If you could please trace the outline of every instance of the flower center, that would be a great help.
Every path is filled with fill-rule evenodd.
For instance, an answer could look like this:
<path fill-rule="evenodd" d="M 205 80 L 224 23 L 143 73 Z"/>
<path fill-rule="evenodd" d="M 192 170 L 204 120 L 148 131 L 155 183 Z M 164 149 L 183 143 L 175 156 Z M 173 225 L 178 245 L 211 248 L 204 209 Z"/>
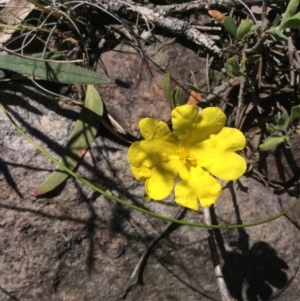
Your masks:
<path fill-rule="evenodd" d="M 196 163 L 196 158 L 192 155 L 190 155 L 188 151 L 186 149 L 182 148 L 180 148 L 176 153 L 179 157 L 179 159 L 183 164 L 185 166 L 188 164 L 195 165 Z"/>

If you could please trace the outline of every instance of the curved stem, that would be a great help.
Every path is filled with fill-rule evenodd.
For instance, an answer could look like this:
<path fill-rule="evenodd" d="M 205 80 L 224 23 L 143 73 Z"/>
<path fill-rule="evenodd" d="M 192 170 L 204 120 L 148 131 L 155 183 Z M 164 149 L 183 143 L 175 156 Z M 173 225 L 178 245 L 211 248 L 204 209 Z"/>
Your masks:
<path fill-rule="evenodd" d="M 218 287 L 221 295 L 222 301 L 234 301 L 231 297 L 227 289 L 222 272 L 220 265 L 217 249 L 214 237 L 214 234 L 213 229 L 208 229 L 208 234 L 209 234 L 208 238 L 209 246 L 210 250 L 216 278 Z M 211 225 L 211 219 L 210 208 L 208 207 L 204 207 L 204 218 L 205 222 L 207 225 Z"/>
<path fill-rule="evenodd" d="M 153 217 L 174 223 L 187 226 L 203 228 L 212 229 L 233 229 L 251 227 L 259 225 L 270 222 L 286 214 L 290 210 L 294 207 L 300 202 L 300 197 L 284 210 L 277 214 L 266 219 L 261 220 L 250 223 L 242 224 L 213 225 L 210 225 L 198 223 L 194 223 L 182 220 L 179 220 L 160 215 L 148 210 L 132 204 L 114 196 L 104 191 L 90 182 L 86 180 L 68 168 L 57 160 L 40 146 L 25 133 L 16 123 L 4 106 L 0 103 L 0 108 L 8 118 L 14 126 L 17 131 L 30 143 L 53 162 L 60 168 L 68 173 L 68 174 L 94 190 L 112 200 L 117 202 L 122 205 Z"/>

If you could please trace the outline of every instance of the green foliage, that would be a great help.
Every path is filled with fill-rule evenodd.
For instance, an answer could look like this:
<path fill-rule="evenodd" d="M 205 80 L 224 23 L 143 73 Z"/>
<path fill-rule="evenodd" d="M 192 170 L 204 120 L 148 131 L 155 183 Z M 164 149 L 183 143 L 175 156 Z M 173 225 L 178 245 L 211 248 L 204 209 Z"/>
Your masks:
<path fill-rule="evenodd" d="M 164 76 L 163 81 L 163 87 L 166 100 L 170 108 L 173 109 L 174 107 L 172 106 L 172 102 L 170 90 L 170 76 L 167 72 Z"/>
<path fill-rule="evenodd" d="M 259 28 L 259 26 L 255 24 L 254 24 L 249 20 L 250 19 L 242 20 L 238 27 L 237 26 L 233 18 L 229 16 L 224 19 L 223 24 L 224 27 L 226 31 L 238 40 L 241 41 L 244 39 Z"/>
<path fill-rule="evenodd" d="M 182 104 L 182 101 L 180 95 L 180 88 L 178 87 L 176 87 L 173 91 L 171 96 L 170 81 L 170 76 L 168 73 L 164 75 L 163 84 L 164 93 L 168 104 L 169 104 L 171 110 L 172 110 L 176 107 Z"/>
<path fill-rule="evenodd" d="M 284 42 L 288 39 L 283 32 L 287 28 L 291 28 L 296 29 L 300 28 L 300 12 L 296 14 L 297 9 L 299 5 L 299 0 L 291 0 L 288 5 L 284 14 L 280 22 L 280 16 L 276 14 L 273 24 L 271 28 L 264 28 L 261 26 L 259 26 L 248 19 L 242 20 L 238 26 L 234 19 L 229 16 L 224 19 L 223 22 L 224 29 L 232 36 L 236 39 L 238 43 L 231 45 L 241 47 L 241 42 L 242 42 L 253 33 L 259 29 L 259 33 L 262 34 L 261 39 L 266 38 L 266 36 L 270 36 L 275 42 Z M 233 77 L 245 74 L 245 67 L 243 63 L 239 63 L 236 59 L 230 59 L 228 61 L 226 67 L 227 74 L 229 77 Z M 246 60 L 250 63 L 252 63 L 258 59 L 258 57 L 253 57 Z M 237 55 L 241 55 L 241 50 L 236 47 L 238 52 Z"/>
<path fill-rule="evenodd" d="M 247 59 L 247 63 L 252 64 L 260 60 L 261 56 L 262 55 L 253 55 L 248 58 Z"/>
<path fill-rule="evenodd" d="M 62 83 L 71 84 L 77 83 L 78 84 L 105 84 L 111 81 L 106 77 L 93 71 L 85 69 L 84 68 L 67 63 L 52 62 L 20 57 L 13 55 L 4 55 L 0 57 L 0 68 L 6 69 L 12 71 L 22 74 L 24 74 L 39 78 L 45 80 Z"/>
<path fill-rule="evenodd" d="M 291 110 L 290 120 L 290 124 L 292 124 L 292 123 L 295 119 L 300 118 L 300 105 L 298 106 L 294 106 Z"/>
<path fill-rule="evenodd" d="M 290 146 L 290 137 L 291 131 L 289 131 L 289 129 L 292 124 L 295 120 L 295 119 L 300 118 L 300 106 L 295 106 L 291 109 L 291 113 L 289 116 L 286 112 L 281 115 L 282 116 L 275 115 L 274 118 L 274 124 L 270 123 L 269 125 L 267 122 L 266 127 L 267 130 L 270 134 L 270 138 L 265 142 L 259 146 L 260 150 L 263 151 L 267 151 L 281 143 L 284 143 L 287 148 L 291 147 Z"/>
<path fill-rule="evenodd" d="M 236 37 L 238 28 L 237 27 L 235 22 L 233 18 L 229 16 L 227 17 L 223 20 L 223 25 L 226 31 L 234 37 Z"/>
<path fill-rule="evenodd" d="M 286 131 L 289 125 L 289 116 L 286 112 L 282 114 L 279 119 L 277 123 L 277 126 L 276 127 L 278 131 Z"/>
<path fill-rule="evenodd" d="M 274 27 L 270 29 L 271 37 L 275 42 L 279 42 L 284 41 L 288 39 L 283 33 L 282 31 Z"/>
<path fill-rule="evenodd" d="M 180 93 L 180 88 L 178 87 L 176 87 L 173 92 L 172 96 L 172 100 L 174 107 L 176 107 L 182 105 L 182 103 Z"/>
<path fill-rule="evenodd" d="M 229 58 L 227 63 L 225 67 L 227 72 L 228 76 L 234 78 L 234 77 L 244 75 L 244 74 L 246 70 L 244 64 L 240 64 L 236 58 L 234 57 L 230 58 Z"/>
<path fill-rule="evenodd" d="M 289 138 L 286 136 L 273 136 L 270 138 L 264 143 L 259 146 L 259 149 L 262 151 L 267 151 L 274 147 L 283 142 L 285 142 L 285 139 Z"/>
<path fill-rule="evenodd" d="M 66 146 L 64 155 L 60 162 L 73 171 L 85 153 L 94 140 L 96 136 L 103 113 L 103 103 L 101 97 L 96 89 L 93 85 L 88 85 L 86 92 L 85 101 L 80 114 L 79 118 L 76 123 L 72 133 Z M 36 196 L 42 195 L 51 191 L 57 187 L 68 178 L 69 174 L 58 168 L 34 191 Z"/>
<path fill-rule="evenodd" d="M 282 29 L 288 28 L 292 28 L 296 29 L 300 27 L 300 12 L 298 13 L 292 17 L 287 20 L 286 21 L 282 26 Z"/>
<path fill-rule="evenodd" d="M 253 25 L 253 23 L 248 19 L 244 20 L 242 20 L 237 30 L 236 37 L 239 40 L 243 40 L 245 36 L 249 34 Z M 255 31 L 257 28 L 258 27 L 255 27 Z"/>
<path fill-rule="evenodd" d="M 147 204 L 154 201 L 153 200 L 152 198 L 151 198 L 145 193 L 143 197 L 143 201 L 146 205 Z"/>
<path fill-rule="evenodd" d="M 285 30 L 283 29 L 290 27 L 285 25 L 295 14 L 299 5 L 299 0 L 290 0 L 286 10 L 284 14 L 281 22 L 279 26 L 278 25 L 278 30 Z"/>

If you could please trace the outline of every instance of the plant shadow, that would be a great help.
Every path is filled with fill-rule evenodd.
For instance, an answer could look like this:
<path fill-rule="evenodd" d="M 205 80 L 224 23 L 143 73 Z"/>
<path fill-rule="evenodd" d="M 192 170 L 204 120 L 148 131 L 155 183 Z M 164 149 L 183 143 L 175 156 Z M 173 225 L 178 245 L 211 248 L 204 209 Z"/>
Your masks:
<path fill-rule="evenodd" d="M 238 301 L 244 301 L 243 291 L 245 293 L 247 301 L 263 301 L 270 300 L 274 293 L 274 289 L 283 290 L 289 285 L 288 277 L 285 271 L 289 268 L 286 262 L 278 256 L 276 250 L 266 242 L 262 241 L 257 241 L 250 248 L 249 235 L 244 228 L 238 228 L 238 239 L 229 245 L 235 250 L 229 251 L 225 249 L 222 235 L 219 229 L 214 230 L 215 237 L 223 259 L 224 263 L 222 270 L 225 282 L 230 293 L 233 298 Z M 229 185 L 236 214 L 238 224 L 242 223 L 234 191 L 232 185 Z M 213 207 L 211 211 L 212 217 L 212 223 L 218 224 Z M 242 289 L 246 283 L 246 289 Z"/>

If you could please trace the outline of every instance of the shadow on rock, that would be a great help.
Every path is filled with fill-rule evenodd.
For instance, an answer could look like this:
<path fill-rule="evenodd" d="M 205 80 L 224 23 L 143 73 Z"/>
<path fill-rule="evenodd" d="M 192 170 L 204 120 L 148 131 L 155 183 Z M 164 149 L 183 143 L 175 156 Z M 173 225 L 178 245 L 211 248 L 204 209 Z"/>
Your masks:
<path fill-rule="evenodd" d="M 272 286 L 278 289 L 281 289 L 285 287 L 288 281 L 286 273 L 282 270 L 288 269 L 288 265 L 282 259 L 278 257 L 275 250 L 267 243 L 261 241 L 254 244 L 249 250 L 244 253 L 232 252 L 227 252 L 223 269 L 223 274 L 229 290 L 232 296 L 239 301 L 244 300 L 242 296 L 242 287 L 245 282 L 249 285 L 246 290 L 247 299 L 250 301 L 267 300 L 272 296 L 273 292 Z"/>
<path fill-rule="evenodd" d="M 218 246 L 221 252 L 224 261 L 224 265 L 222 271 L 227 286 L 230 293 L 235 300 L 240 301 L 244 301 L 243 292 L 245 291 L 247 300 L 250 301 L 269 300 L 273 293 L 273 288 L 282 289 L 288 285 L 288 279 L 287 274 L 283 271 L 288 269 L 287 263 L 282 259 L 278 257 L 276 250 L 267 243 L 263 241 L 259 241 L 253 244 L 251 249 L 249 245 L 249 236 L 244 228 L 238 228 L 238 238 L 236 242 L 229 244 L 235 251 L 227 251 L 224 246 L 224 242 L 220 230 L 215 230 L 214 232 Z M 232 186 L 229 187 L 231 192 L 238 223 L 242 224 L 236 198 Z M 217 224 L 216 215 L 212 209 L 212 222 Z M 242 288 L 245 283 L 247 286 L 246 291 Z"/>

